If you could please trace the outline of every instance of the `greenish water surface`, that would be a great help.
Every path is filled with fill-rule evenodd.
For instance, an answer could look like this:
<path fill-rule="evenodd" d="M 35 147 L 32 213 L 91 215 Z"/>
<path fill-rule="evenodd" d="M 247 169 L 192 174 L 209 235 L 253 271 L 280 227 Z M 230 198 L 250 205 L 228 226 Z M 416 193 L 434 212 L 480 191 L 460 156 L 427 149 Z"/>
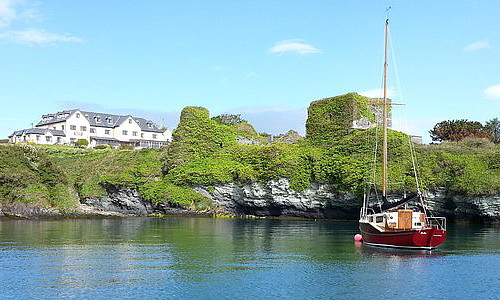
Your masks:
<path fill-rule="evenodd" d="M 500 227 L 477 225 L 449 225 L 448 240 L 438 251 L 424 252 L 389 250 L 364 246 L 353 243 L 353 235 L 358 232 L 357 222 L 290 220 L 256 220 L 172 217 L 166 218 L 82 219 L 50 220 L 41 221 L 0 220 L 0 259 L 1 299 L 139 299 L 247 299 L 270 298 L 303 299 L 358 299 L 381 298 L 416 299 L 500 299 Z"/>

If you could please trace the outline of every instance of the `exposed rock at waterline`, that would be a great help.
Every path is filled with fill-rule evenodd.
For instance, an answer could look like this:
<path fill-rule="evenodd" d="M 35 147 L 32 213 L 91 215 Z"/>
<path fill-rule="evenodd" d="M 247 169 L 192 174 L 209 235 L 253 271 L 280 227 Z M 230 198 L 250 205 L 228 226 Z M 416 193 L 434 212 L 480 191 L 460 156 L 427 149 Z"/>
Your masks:
<path fill-rule="evenodd" d="M 106 188 L 108 195 L 104 197 L 95 197 L 85 198 L 80 200 L 81 203 L 104 211 L 108 211 L 120 213 L 126 215 L 146 215 L 152 213 L 153 209 L 151 203 L 144 201 L 136 189 L 122 188 L 110 185 L 106 186 Z"/>
<path fill-rule="evenodd" d="M 241 186 L 234 183 L 222 184 L 211 187 L 198 186 L 195 189 L 223 209 L 236 214 L 263 216 L 291 216 L 311 218 L 358 219 L 359 211 L 362 204 L 362 199 L 351 194 L 336 191 L 332 186 L 324 184 L 313 184 L 310 188 L 300 192 L 292 190 L 287 179 L 283 178 L 275 181 L 270 181 L 265 184 L 257 183 L 246 184 Z M 470 197 L 448 194 L 447 189 L 441 189 L 427 195 L 427 206 L 432 213 L 437 216 L 445 216 L 451 219 L 481 222 L 500 222 L 500 196 L 486 196 Z M 397 199 L 396 195 L 390 195 L 389 199 Z"/>
<path fill-rule="evenodd" d="M 215 203 L 220 207 L 225 209 L 229 212 L 237 214 L 264 216 L 289 216 L 311 218 L 351 219 L 359 214 L 359 209 L 361 205 L 360 199 L 349 193 L 340 193 L 333 190 L 331 186 L 322 184 L 314 184 L 309 188 L 300 192 L 295 191 L 291 188 L 288 180 L 284 178 L 270 181 L 265 184 L 257 183 L 253 183 L 240 186 L 234 183 L 223 184 L 208 188 L 200 186 L 194 188 Z"/>

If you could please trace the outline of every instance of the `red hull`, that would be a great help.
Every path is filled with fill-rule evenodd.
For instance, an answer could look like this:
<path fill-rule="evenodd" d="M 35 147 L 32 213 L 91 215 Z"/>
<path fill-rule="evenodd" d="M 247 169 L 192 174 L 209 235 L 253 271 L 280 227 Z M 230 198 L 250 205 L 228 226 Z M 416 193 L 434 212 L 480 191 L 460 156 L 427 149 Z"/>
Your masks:
<path fill-rule="evenodd" d="M 432 249 L 442 244 L 446 239 L 446 231 L 441 229 L 435 229 L 433 228 L 418 230 L 394 231 L 380 232 L 367 223 L 360 223 L 360 229 L 364 243 L 377 246 L 393 247 L 415 249 Z"/>

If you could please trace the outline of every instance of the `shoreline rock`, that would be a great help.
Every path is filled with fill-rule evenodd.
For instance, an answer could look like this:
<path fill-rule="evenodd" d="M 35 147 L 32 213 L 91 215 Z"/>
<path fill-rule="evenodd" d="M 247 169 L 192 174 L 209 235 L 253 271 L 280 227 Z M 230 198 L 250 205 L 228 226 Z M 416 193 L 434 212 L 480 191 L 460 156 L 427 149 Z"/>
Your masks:
<path fill-rule="evenodd" d="M 80 206 L 70 211 L 63 211 L 53 208 L 45 208 L 19 203 L 0 206 L 0 217 L 20 219 L 110 217 L 149 216 L 157 214 L 165 215 L 194 216 L 205 216 L 209 217 L 227 214 L 243 217 L 293 217 L 315 219 L 357 220 L 362 203 L 362 198 L 349 193 L 338 192 L 332 185 L 314 183 L 311 187 L 300 192 L 291 189 L 288 179 L 282 178 L 264 183 L 254 182 L 242 185 L 234 183 L 221 184 L 214 186 L 197 186 L 193 188 L 212 201 L 218 208 L 214 211 L 197 211 L 184 209 L 165 203 L 152 204 L 142 199 L 140 193 L 134 189 L 117 186 L 106 186 L 108 196 L 86 198 L 80 199 Z M 450 222 L 500 223 L 500 195 L 470 197 L 449 194 L 447 190 L 443 188 L 426 194 L 428 209 L 437 216 L 446 216 Z"/>

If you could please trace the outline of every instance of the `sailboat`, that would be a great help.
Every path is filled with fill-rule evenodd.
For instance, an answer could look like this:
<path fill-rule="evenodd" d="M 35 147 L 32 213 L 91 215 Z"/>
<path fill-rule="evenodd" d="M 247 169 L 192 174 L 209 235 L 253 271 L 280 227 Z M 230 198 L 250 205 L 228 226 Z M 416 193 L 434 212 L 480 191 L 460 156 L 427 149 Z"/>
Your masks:
<path fill-rule="evenodd" d="M 415 152 L 411 151 L 413 162 L 413 169 L 416 181 L 417 192 L 403 197 L 393 202 L 388 200 L 388 179 L 387 118 L 387 108 L 390 104 L 387 95 L 387 56 L 389 19 L 387 18 L 385 24 L 385 42 L 382 113 L 383 136 L 382 155 L 382 174 L 381 195 L 375 194 L 378 203 L 372 203 L 371 188 L 365 193 L 360 213 L 359 226 L 363 243 L 368 245 L 375 246 L 400 248 L 424 250 L 431 250 L 442 244 L 446 239 L 446 219 L 442 217 L 435 217 L 427 210 L 423 194 L 420 189 L 414 157 Z M 409 206 L 409 201 L 419 200 L 417 206 Z"/>

